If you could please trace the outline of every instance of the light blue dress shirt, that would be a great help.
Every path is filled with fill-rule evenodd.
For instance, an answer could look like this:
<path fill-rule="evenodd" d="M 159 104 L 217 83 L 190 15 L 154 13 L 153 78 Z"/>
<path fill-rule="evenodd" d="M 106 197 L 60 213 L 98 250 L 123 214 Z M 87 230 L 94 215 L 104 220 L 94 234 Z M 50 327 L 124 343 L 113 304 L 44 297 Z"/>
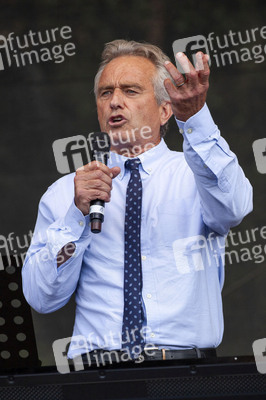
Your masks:
<path fill-rule="evenodd" d="M 220 134 L 206 105 L 186 122 L 177 121 L 179 130 L 184 139 L 184 153 L 169 150 L 163 140 L 155 147 L 140 155 L 141 164 L 140 171 L 143 187 L 143 196 L 141 226 L 141 243 L 143 286 L 143 303 L 146 319 L 146 342 L 169 348 L 216 347 L 221 343 L 223 332 L 223 320 L 221 291 L 224 280 L 224 247 L 225 237 L 231 227 L 239 224 L 243 217 L 252 210 L 252 188 L 239 165 L 236 157 Z M 74 340 L 69 351 L 69 357 L 98 348 L 120 349 L 123 314 L 124 236 L 124 220 L 126 189 L 130 174 L 124 167 L 125 157 L 111 153 L 109 167 L 119 166 L 122 172 L 114 179 L 110 202 L 105 204 L 105 218 L 100 235 L 90 232 L 89 217 L 83 215 L 74 203 L 74 174 L 66 175 L 51 185 L 40 201 L 34 236 L 23 267 L 23 288 L 26 299 L 33 308 L 41 313 L 53 312 L 66 304 L 76 290 L 76 315 L 73 336 L 81 335 L 87 339 L 86 347 L 78 349 Z M 56 254 L 67 242 L 74 242 L 76 246 L 75 254 L 57 269 Z"/>

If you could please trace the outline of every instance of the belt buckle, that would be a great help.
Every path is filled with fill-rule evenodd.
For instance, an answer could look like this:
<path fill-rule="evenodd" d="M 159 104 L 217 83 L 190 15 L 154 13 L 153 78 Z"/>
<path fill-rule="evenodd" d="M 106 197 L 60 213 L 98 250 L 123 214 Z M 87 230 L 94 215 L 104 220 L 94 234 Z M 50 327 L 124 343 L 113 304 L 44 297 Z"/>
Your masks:
<path fill-rule="evenodd" d="M 152 357 L 152 354 L 147 353 L 149 352 L 156 351 L 160 350 L 159 347 L 155 346 L 151 347 L 151 346 L 147 347 L 144 347 L 142 355 L 144 352 L 144 357 L 145 359 L 147 355 L 147 357 Z"/>
<path fill-rule="evenodd" d="M 156 350 L 161 351 L 162 355 L 162 360 L 166 360 L 166 349 L 162 348 L 163 349 L 159 349 L 159 347 L 153 346 L 155 347 L 144 348 L 144 349 L 145 354 L 147 349 L 147 351 L 151 351 Z"/>

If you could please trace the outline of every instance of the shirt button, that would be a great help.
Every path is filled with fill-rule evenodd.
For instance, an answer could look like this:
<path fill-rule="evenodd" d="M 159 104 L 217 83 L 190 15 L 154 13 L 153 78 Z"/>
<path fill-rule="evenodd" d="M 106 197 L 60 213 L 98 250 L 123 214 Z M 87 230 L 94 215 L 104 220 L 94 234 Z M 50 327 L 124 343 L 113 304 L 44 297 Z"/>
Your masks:
<path fill-rule="evenodd" d="M 151 333 L 150 336 L 150 337 L 154 338 L 155 337 L 155 333 Z"/>
<path fill-rule="evenodd" d="M 193 131 L 192 127 L 191 129 L 190 127 L 187 131 L 188 134 L 191 134 Z"/>
<path fill-rule="evenodd" d="M 181 127 L 179 130 L 180 134 L 183 134 L 184 132 L 184 131 Z"/>
<path fill-rule="evenodd" d="M 84 222 L 83 221 L 79 221 L 79 225 L 82 226 L 84 226 Z"/>
<path fill-rule="evenodd" d="M 152 170 L 153 169 L 149 168 L 147 170 L 150 174 Z"/>
<path fill-rule="evenodd" d="M 152 294 L 148 293 L 150 294 L 147 294 L 147 298 L 150 299 L 152 298 Z"/>
<path fill-rule="evenodd" d="M 142 257 L 143 262 L 144 261 L 145 261 L 147 257 L 144 255 Z"/>

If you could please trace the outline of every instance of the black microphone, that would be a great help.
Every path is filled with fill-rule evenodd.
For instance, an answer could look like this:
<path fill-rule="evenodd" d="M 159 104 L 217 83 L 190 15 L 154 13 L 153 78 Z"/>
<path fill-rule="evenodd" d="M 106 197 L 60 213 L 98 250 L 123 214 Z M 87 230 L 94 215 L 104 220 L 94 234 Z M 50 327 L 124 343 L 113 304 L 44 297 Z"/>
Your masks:
<path fill-rule="evenodd" d="M 108 134 L 104 132 L 93 132 L 88 135 L 88 140 L 91 159 L 93 161 L 97 161 L 102 163 L 106 165 L 109 157 L 110 145 L 110 138 Z M 101 227 L 104 220 L 104 212 L 105 202 L 101 200 L 96 199 L 96 200 L 91 201 L 89 214 L 90 216 L 91 230 L 93 233 L 97 233 L 101 232 Z"/>

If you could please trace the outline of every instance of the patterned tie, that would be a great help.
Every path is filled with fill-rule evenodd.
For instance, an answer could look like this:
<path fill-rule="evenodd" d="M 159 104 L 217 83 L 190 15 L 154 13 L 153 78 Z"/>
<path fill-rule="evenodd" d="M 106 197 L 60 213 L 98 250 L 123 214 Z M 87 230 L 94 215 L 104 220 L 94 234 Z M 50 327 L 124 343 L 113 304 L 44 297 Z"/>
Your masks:
<path fill-rule="evenodd" d="M 127 189 L 126 198 L 125 227 L 125 245 L 124 268 L 124 309 L 122 333 L 122 348 L 128 350 L 133 359 L 138 357 L 144 347 L 144 340 L 141 333 L 144 318 L 142 304 L 142 281 L 141 258 L 140 243 L 141 221 L 142 185 L 139 170 L 140 160 L 138 158 L 125 161 L 125 167 L 131 170 L 131 174 Z"/>

